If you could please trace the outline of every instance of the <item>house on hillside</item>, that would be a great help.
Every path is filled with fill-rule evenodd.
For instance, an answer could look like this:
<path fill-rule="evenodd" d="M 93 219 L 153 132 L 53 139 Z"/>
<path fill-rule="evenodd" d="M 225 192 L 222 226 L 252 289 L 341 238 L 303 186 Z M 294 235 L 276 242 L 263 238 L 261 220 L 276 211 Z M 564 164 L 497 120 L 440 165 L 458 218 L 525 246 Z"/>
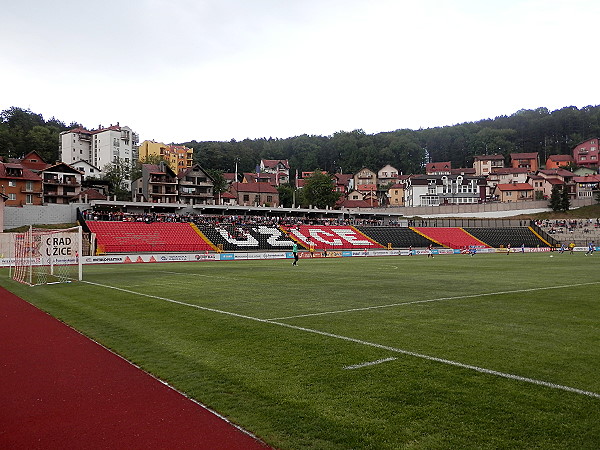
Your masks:
<path fill-rule="evenodd" d="M 391 183 L 393 184 L 397 181 L 399 174 L 397 169 L 392 166 L 388 164 L 378 171 L 377 176 L 377 185 L 382 186 L 387 185 Z"/>
<path fill-rule="evenodd" d="M 60 163 L 50 166 L 39 172 L 43 182 L 43 203 L 68 204 L 70 198 L 78 195 L 82 189 L 82 182 L 83 174 L 76 169 L 61 161 Z"/>
<path fill-rule="evenodd" d="M 43 201 L 43 184 L 41 176 L 28 169 L 19 163 L 4 163 L 0 162 L 0 193 L 6 195 L 5 206 L 12 206 L 35 205 L 42 205 Z"/>
<path fill-rule="evenodd" d="M 213 204 L 214 200 L 214 180 L 199 164 L 195 164 L 190 167 L 179 172 L 177 176 L 178 180 L 178 201 L 189 205 L 206 204 Z"/>
<path fill-rule="evenodd" d="M 514 183 L 498 184 L 495 189 L 494 194 L 500 202 L 507 203 L 529 201 L 534 199 L 534 191 L 532 186 L 528 183 L 518 183 Z"/>
<path fill-rule="evenodd" d="M 547 159 L 545 169 L 556 169 L 568 166 L 574 163 L 574 158 L 570 155 L 550 155 Z"/>
<path fill-rule="evenodd" d="M 36 151 L 31 151 L 22 158 L 14 160 L 14 162 L 22 164 L 22 166 L 30 170 L 35 173 L 38 173 L 43 170 L 50 166 Z"/>
<path fill-rule="evenodd" d="M 83 174 L 83 180 L 98 179 L 102 178 L 103 174 L 102 170 L 94 166 L 88 162 L 84 160 L 79 160 L 70 165 Z"/>
<path fill-rule="evenodd" d="M 178 179 L 177 175 L 166 162 L 162 161 L 158 165 L 152 164 L 142 164 L 142 177 L 134 181 L 132 188 L 132 193 L 134 201 L 138 201 L 156 203 L 177 203 L 178 199 Z"/>
<path fill-rule="evenodd" d="M 445 162 L 434 162 L 426 164 L 425 169 L 427 175 L 450 175 L 451 173 L 452 165 L 450 161 Z"/>
<path fill-rule="evenodd" d="M 486 176 L 490 174 L 493 170 L 498 169 L 504 168 L 504 156 L 496 154 L 494 155 L 479 155 L 474 157 L 473 167 L 475 170 L 475 176 Z"/>
<path fill-rule="evenodd" d="M 354 175 L 354 189 L 357 189 L 359 185 L 377 185 L 377 174 L 369 169 L 364 167 Z"/>
<path fill-rule="evenodd" d="M 387 192 L 388 205 L 391 207 L 400 207 L 405 206 L 404 198 L 405 188 L 403 183 L 396 183 L 389 188 Z"/>
<path fill-rule="evenodd" d="M 539 157 L 537 152 L 533 153 L 514 153 L 510 154 L 511 160 L 511 166 L 514 168 L 522 168 L 527 169 L 527 172 L 531 172 L 535 173 L 539 168 Z"/>
<path fill-rule="evenodd" d="M 405 206 L 436 206 L 448 204 L 471 204 L 481 202 L 485 200 L 485 190 L 486 181 L 484 177 L 480 177 L 456 175 L 416 175 L 407 179 L 405 183 Z"/>
<path fill-rule="evenodd" d="M 353 189 L 354 176 L 351 174 L 347 174 L 337 173 L 333 175 L 335 183 L 335 192 L 339 192 L 343 195 L 346 195 L 346 193 Z"/>
<path fill-rule="evenodd" d="M 544 169 L 538 171 L 537 175 L 541 176 L 546 179 L 556 179 L 560 181 L 568 190 L 570 196 L 574 198 L 576 194 L 575 184 L 573 181 L 575 174 L 565 169 Z"/>
<path fill-rule="evenodd" d="M 236 199 L 238 205 L 243 206 L 264 206 L 279 207 L 279 193 L 276 188 L 269 183 L 262 182 L 246 183 L 237 182 L 230 185 L 230 192 Z"/>
<path fill-rule="evenodd" d="M 289 172 L 290 168 L 288 160 L 268 160 L 262 159 L 259 168 L 261 173 L 266 173 L 274 175 L 271 182 L 276 187 L 290 182 L 290 176 Z"/>
<path fill-rule="evenodd" d="M 599 162 L 599 150 L 598 146 L 599 138 L 592 138 L 580 143 L 574 148 L 572 153 L 574 161 L 577 166 L 590 167 L 598 168 Z"/>
<path fill-rule="evenodd" d="M 576 199 L 585 198 L 593 198 L 600 190 L 600 175 L 587 175 L 589 176 L 574 177 L 573 181 L 574 181 L 576 188 Z"/>

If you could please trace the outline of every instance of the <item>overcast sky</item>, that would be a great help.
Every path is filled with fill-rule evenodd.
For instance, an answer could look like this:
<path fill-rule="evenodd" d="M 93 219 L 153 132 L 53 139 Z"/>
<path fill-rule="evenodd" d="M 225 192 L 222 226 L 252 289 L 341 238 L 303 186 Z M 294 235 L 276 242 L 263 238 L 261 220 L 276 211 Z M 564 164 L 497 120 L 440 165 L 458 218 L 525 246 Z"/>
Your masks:
<path fill-rule="evenodd" d="M 326 135 L 361 128 L 368 133 L 442 126 L 511 114 L 520 109 L 578 107 L 600 104 L 598 37 L 600 2 L 596 0 L 198 0 L 14 1 L 4 0 L 0 12 L 0 110 L 16 106 L 70 123 L 76 121 L 89 128 L 119 123 L 139 132 L 141 140 L 150 139 L 167 143 L 175 142 L 273 137 L 283 138 L 304 134 Z"/>

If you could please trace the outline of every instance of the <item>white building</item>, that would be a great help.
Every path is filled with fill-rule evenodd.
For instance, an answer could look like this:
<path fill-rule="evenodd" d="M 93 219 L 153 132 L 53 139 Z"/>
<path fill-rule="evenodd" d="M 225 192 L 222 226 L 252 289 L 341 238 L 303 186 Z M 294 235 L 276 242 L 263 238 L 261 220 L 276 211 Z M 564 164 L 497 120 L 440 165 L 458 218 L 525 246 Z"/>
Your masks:
<path fill-rule="evenodd" d="M 90 131 L 83 128 L 77 128 L 60 133 L 60 148 L 61 160 L 68 164 L 80 161 L 86 161 L 91 165 L 102 170 L 106 164 L 112 163 L 119 159 L 127 164 L 131 164 L 137 160 L 139 137 L 129 127 L 117 125 Z"/>
<path fill-rule="evenodd" d="M 477 203 L 485 199 L 485 178 L 459 175 L 417 175 L 409 178 L 405 183 L 404 200 L 405 206 L 439 206 L 445 204 L 470 204 Z"/>
<path fill-rule="evenodd" d="M 84 179 L 97 178 L 102 178 L 103 173 L 100 169 L 95 166 L 84 160 L 80 160 L 69 164 L 75 168 L 79 171 L 84 175 Z"/>

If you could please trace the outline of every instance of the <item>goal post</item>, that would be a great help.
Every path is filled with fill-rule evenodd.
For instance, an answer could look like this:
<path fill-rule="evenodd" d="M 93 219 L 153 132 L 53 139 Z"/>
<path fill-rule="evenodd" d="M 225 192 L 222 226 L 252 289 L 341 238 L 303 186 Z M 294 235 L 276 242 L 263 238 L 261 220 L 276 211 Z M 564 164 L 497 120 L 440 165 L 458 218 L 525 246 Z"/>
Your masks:
<path fill-rule="evenodd" d="M 14 245 L 14 261 L 13 280 L 33 286 L 43 284 L 64 283 L 82 280 L 82 230 L 81 226 L 63 229 L 42 229 L 30 227 L 28 231 L 16 234 Z"/>

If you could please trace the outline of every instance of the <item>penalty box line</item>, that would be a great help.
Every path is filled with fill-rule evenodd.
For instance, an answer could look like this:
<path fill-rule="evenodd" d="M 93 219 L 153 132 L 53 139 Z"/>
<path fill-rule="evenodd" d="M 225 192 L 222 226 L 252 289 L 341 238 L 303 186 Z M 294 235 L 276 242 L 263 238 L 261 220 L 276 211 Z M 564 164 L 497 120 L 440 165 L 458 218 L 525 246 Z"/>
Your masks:
<path fill-rule="evenodd" d="M 327 332 L 293 325 L 268 319 L 264 319 L 197 305 L 154 295 L 137 292 L 131 290 L 83 280 L 82 282 L 88 284 L 115 290 L 135 295 L 165 301 L 171 303 L 207 311 L 262 323 L 275 325 L 291 329 L 358 344 L 426 360 L 440 363 L 474 371 L 485 374 L 528 383 L 582 395 L 589 397 L 600 399 L 600 394 L 593 392 L 549 382 L 484 368 L 459 362 L 406 350 Z"/>
<path fill-rule="evenodd" d="M 265 320 L 274 321 L 325 315 L 365 311 L 410 305 L 434 302 L 482 297 L 516 293 L 531 292 L 545 290 L 569 288 L 581 286 L 600 284 L 600 282 L 586 282 L 576 284 L 545 287 L 521 289 L 515 290 L 465 295 L 449 297 L 444 297 L 422 300 L 418 300 L 381 305 L 346 309 L 304 314 L 282 317 L 270 318 Z"/>

